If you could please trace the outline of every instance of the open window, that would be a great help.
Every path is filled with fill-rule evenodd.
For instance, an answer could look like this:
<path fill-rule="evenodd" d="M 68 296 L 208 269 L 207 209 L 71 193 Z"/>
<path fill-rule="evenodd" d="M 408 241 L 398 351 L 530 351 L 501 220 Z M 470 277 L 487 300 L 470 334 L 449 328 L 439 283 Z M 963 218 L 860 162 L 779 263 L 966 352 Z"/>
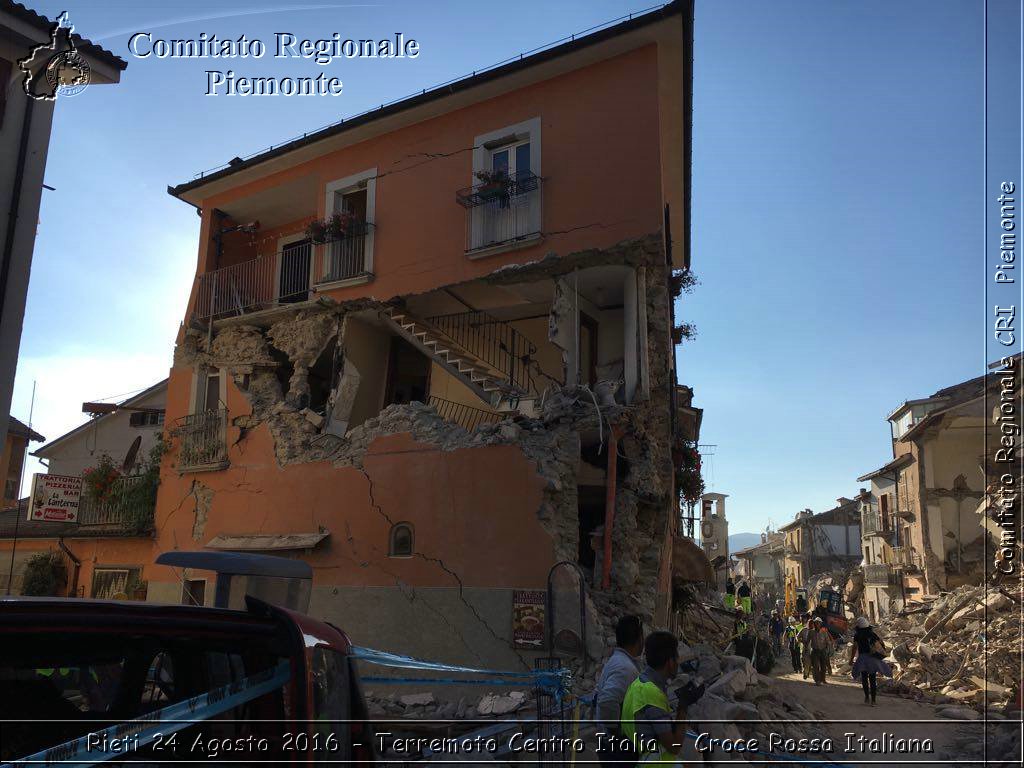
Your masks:
<path fill-rule="evenodd" d="M 351 285 L 366 282 L 372 277 L 373 265 L 373 242 L 376 169 L 372 169 L 328 184 L 325 205 L 325 215 L 336 223 L 329 240 L 323 246 L 317 282 L 321 284 L 343 282 Z"/>
<path fill-rule="evenodd" d="M 209 368 L 201 372 L 197 379 L 196 402 L 195 413 L 201 413 L 220 410 L 221 406 L 220 390 L 221 386 L 221 373 L 219 369 Z"/>
<path fill-rule="evenodd" d="M 457 199 L 468 211 L 467 252 L 472 252 L 511 244 L 539 237 L 541 228 L 540 119 L 534 119 L 476 137 L 473 161 L 473 186 L 459 192 Z"/>

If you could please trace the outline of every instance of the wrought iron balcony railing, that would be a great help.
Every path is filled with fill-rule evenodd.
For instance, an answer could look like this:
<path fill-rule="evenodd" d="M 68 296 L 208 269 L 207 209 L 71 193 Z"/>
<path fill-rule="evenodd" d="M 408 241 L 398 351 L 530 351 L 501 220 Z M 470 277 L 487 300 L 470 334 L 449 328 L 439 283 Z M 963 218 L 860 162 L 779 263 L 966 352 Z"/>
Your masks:
<path fill-rule="evenodd" d="M 503 414 L 477 408 L 465 404 L 452 401 L 435 396 L 430 396 L 428 404 L 433 407 L 441 417 L 448 421 L 459 425 L 468 431 L 472 431 L 481 424 L 498 422 L 504 418 Z"/>
<path fill-rule="evenodd" d="M 125 529 L 130 532 L 140 532 L 151 529 L 155 504 L 155 488 L 146 487 L 148 479 L 142 475 L 119 477 L 103 499 L 96 499 L 84 492 L 79 503 L 78 522 L 80 526 L 100 525 L 117 526 Z"/>
<path fill-rule="evenodd" d="M 368 275 L 368 251 L 374 227 L 365 221 L 350 226 L 346 234 L 321 243 L 307 241 L 284 248 L 281 252 L 260 257 L 205 273 L 197 278 L 196 298 L 194 315 L 197 320 L 203 321 L 245 314 L 309 299 L 313 286 Z"/>
<path fill-rule="evenodd" d="M 368 222 L 358 222 L 350 227 L 345 235 L 330 242 L 319 244 L 320 252 L 320 266 L 316 283 L 321 284 L 346 280 L 369 275 L 368 260 L 368 247 L 375 226 Z"/>
<path fill-rule="evenodd" d="M 921 558 L 919 554 L 906 546 L 892 547 L 892 567 L 898 570 L 911 571 L 919 571 L 921 568 Z"/>
<path fill-rule="evenodd" d="M 263 256 L 206 273 L 198 277 L 194 314 L 197 319 L 203 321 L 258 311 L 282 304 L 302 301 L 309 298 L 312 246 L 308 244 L 284 252 Z"/>
<path fill-rule="evenodd" d="M 503 375 L 510 385 L 524 394 L 533 391 L 532 365 L 537 353 L 536 346 L 524 336 L 515 330 L 510 323 L 500 320 L 481 310 L 429 317 L 425 320 L 455 346 Z"/>
<path fill-rule="evenodd" d="M 456 191 L 456 201 L 466 209 L 466 253 L 510 244 L 539 236 L 541 229 L 542 197 L 542 178 L 530 172 L 523 172 L 507 178 L 484 182 Z"/>
<path fill-rule="evenodd" d="M 862 512 L 861 519 L 861 533 L 862 537 L 877 535 L 885 535 L 891 533 L 891 527 L 877 509 Z"/>
<path fill-rule="evenodd" d="M 180 439 L 179 468 L 185 469 L 210 468 L 227 465 L 226 435 L 227 411 L 222 409 L 206 411 L 182 417 L 176 423 L 173 434 Z"/>
<path fill-rule="evenodd" d="M 870 586 L 888 586 L 892 584 L 894 580 L 894 574 L 889 564 L 875 564 L 865 565 L 863 569 L 864 575 L 864 584 Z"/>

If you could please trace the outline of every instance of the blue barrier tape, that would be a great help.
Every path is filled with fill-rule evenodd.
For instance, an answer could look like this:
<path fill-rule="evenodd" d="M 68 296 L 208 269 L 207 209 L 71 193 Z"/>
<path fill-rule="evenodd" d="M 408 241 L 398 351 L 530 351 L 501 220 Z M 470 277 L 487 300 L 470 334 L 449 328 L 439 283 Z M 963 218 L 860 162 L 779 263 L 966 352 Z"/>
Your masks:
<path fill-rule="evenodd" d="M 0 768 L 10 768 L 32 764 L 51 764 L 58 763 L 76 768 L 84 768 L 113 759 L 123 759 L 126 752 L 150 744 L 159 736 L 171 734 L 190 726 L 193 722 L 205 720 L 225 712 L 283 686 L 290 680 L 290 664 L 286 661 L 275 667 L 231 684 L 165 707 L 143 716 L 96 731 L 9 763 L 1 764 Z M 90 739 L 95 743 L 101 745 L 115 739 L 131 745 L 128 749 L 114 750 L 108 748 L 90 747 Z"/>
<path fill-rule="evenodd" d="M 568 686 L 569 670 L 500 671 L 434 662 L 368 648 L 353 646 L 350 651 L 354 658 L 368 663 L 387 667 L 425 671 L 454 672 L 484 676 L 491 679 L 482 681 L 471 680 L 410 678 L 362 677 L 363 681 L 381 683 L 429 683 L 452 684 L 527 685 L 534 685 L 551 693 L 560 701 Z M 496 678 L 511 678 L 522 682 L 518 683 L 493 679 Z"/>
<path fill-rule="evenodd" d="M 442 678 L 418 678 L 396 677 L 366 676 L 359 676 L 362 682 L 390 684 L 426 684 L 480 685 L 497 686 L 509 686 L 522 688 L 527 683 L 503 680 L 448 679 Z"/>
<path fill-rule="evenodd" d="M 459 672 L 503 677 L 534 678 L 539 671 L 502 671 L 477 668 L 426 661 L 412 657 L 357 646 L 353 646 L 350 651 L 354 658 L 379 665 L 409 669 L 414 669 Z"/>

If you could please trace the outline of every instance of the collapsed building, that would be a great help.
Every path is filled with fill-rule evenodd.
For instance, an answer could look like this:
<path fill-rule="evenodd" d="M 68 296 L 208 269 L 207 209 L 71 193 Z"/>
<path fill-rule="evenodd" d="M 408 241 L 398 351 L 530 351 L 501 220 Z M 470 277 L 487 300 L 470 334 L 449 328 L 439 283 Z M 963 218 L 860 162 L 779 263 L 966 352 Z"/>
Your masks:
<path fill-rule="evenodd" d="M 170 372 L 166 412 L 169 440 L 161 471 L 151 552 L 140 571 L 150 600 L 213 602 L 207 574 L 154 565 L 152 554 L 170 550 L 256 551 L 304 558 L 315 570 L 310 612 L 343 626 L 358 643 L 417 655 L 505 667 L 524 665 L 551 646 L 599 654 L 610 623 L 622 610 L 641 614 L 647 623 L 668 625 L 672 614 L 673 548 L 679 536 L 678 456 L 695 447 L 676 405 L 690 406 L 692 391 L 678 386 L 674 350 L 681 328 L 674 316 L 674 300 L 688 283 L 688 173 L 691 23 L 686 4 L 675 4 L 320 131 L 172 188 L 171 194 L 195 206 L 201 221 L 198 270 Z M 590 593 L 580 610 L 580 577 Z"/>
<path fill-rule="evenodd" d="M 859 478 L 872 484 L 862 503 L 865 600 L 866 612 L 871 620 L 879 620 L 923 599 L 966 585 L 978 585 L 1001 570 L 996 554 L 1010 553 L 1009 560 L 1019 558 L 1020 530 L 1003 523 L 1018 520 L 1020 479 L 1017 470 L 1020 464 L 1013 443 L 1017 422 L 1007 431 L 1002 428 L 1006 413 L 1017 419 L 1021 391 L 1020 356 L 1007 357 L 999 370 L 935 391 L 931 396 L 906 401 L 889 414 L 893 459 L 878 469 Z"/>

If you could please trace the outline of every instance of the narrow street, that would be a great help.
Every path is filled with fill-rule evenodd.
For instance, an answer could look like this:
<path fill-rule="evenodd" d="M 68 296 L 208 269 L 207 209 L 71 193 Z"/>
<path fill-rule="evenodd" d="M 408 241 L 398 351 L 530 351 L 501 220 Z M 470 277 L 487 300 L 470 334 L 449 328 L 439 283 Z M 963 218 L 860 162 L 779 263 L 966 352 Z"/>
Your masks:
<path fill-rule="evenodd" d="M 839 764 L 850 765 L 894 766 L 912 762 L 923 765 L 958 757 L 949 747 L 963 729 L 973 727 L 965 722 L 938 718 L 935 706 L 880 692 L 875 707 L 864 705 L 861 685 L 846 675 L 830 675 L 825 685 L 815 686 L 811 679 L 805 680 L 784 659 L 772 675 L 787 698 L 791 696 L 808 709 L 821 715 L 828 732 L 835 744 L 835 751 L 825 757 Z M 911 751 L 893 743 L 892 739 L 930 739 L 934 747 L 931 752 Z"/>

